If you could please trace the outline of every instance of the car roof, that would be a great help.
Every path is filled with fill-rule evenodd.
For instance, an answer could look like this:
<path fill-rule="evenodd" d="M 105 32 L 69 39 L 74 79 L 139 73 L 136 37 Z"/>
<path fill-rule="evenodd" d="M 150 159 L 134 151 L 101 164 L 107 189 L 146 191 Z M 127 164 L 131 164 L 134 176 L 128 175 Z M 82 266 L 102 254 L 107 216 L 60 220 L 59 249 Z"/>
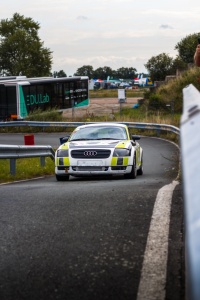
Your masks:
<path fill-rule="evenodd" d="M 77 128 L 81 129 L 80 128 L 92 127 L 96 127 L 109 126 L 113 127 L 113 126 L 117 127 L 126 128 L 127 126 L 127 125 L 119 123 L 114 123 L 108 122 L 110 123 L 102 122 L 100 123 L 95 123 L 82 125 L 77 127 Z"/>

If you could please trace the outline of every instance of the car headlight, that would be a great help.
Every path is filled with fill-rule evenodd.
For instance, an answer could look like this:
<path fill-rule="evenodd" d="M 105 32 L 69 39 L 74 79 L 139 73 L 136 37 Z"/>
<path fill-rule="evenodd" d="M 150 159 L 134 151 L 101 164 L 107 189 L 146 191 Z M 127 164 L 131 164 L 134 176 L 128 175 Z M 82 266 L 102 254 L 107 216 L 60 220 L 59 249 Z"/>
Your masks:
<path fill-rule="evenodd" d="M 69 152 L 68 149 L 63 149 L 65 150 L 60 149 L 58 150 L 57 151 L 57 157 L 68 157 L 69 156 Z"/>
<path fill-rule="evenodd" d="M 128 149 L 123 149 L 117 148 L 114 150 L 113 157 L 121 157 L 130 156 L 130 150 Z"/>

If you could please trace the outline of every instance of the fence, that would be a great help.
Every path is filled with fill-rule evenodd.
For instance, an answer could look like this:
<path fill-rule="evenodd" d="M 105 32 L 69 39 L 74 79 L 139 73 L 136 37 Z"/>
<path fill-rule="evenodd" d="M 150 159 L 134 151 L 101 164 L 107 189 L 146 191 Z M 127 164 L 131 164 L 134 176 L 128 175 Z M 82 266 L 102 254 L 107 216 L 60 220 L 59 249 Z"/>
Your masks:
<path fill-rule="evenodd" d="M 97 122 L 47 122 L 27 121 L 12 121 L 10 122 L 0 122 L 0 127 L 14 127 L 18 126 L 19 127 L 56 127 L 71 128 L 86 124 L 99 123 Z M 180 134 L 180 130 L 176 127 L 171 125 L 163 124 L 147 123 L 127 122 L 113 122 L 111 123 L 116 123 L 125 124 L 130 128 L 140 129 L 149 130 L 154 130 L 158 132 L 159 133 L 162 131 L 166 131 L 177 134 L 178 135 Z"/>
<path fill-rule="evenodd" d="M 40 157 L 40 162 L 41 166 L 45 166 L 45 157 L 50 157 L 53 161 L 55 157 L 55 155 L 54 151 L 51 146 L 27 146 L 7 145 L 0 145 L 0 159 L 10 159 L 10 174 L 15 176 L 16 172 L 16 159 L 21 158 L 25 158 Z"/>

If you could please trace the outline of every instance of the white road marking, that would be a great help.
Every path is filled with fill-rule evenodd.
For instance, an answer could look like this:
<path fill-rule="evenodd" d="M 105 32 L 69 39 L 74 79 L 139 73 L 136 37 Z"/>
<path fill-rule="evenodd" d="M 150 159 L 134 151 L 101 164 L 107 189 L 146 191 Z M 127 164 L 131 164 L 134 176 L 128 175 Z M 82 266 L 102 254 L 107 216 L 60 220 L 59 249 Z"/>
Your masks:
<path fill-rule="evenodd" d="M 172 183 L 161 188 L 158 192 L 155 203 L 148 236 L 147 241 L 144 257 L 142 270 L 140 282 L 137 296 L 137 300 L 165 300 L 165 292 L 166 280 L 167 268 L 168 246 L 169 227 L 170 221 L 170 214 L 171 204 L 173 192 L 176 186 L 179 182 L 174 180 Z"/>

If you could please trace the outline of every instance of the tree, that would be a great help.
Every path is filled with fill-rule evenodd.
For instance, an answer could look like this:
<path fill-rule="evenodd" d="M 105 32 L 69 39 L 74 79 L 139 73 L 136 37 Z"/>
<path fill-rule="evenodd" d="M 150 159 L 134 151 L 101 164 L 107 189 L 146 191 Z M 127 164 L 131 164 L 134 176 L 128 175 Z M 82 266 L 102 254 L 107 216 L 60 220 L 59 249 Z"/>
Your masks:
<path fill-rule="evenodd" d="M 35 22 L 30 18 L 26 18 L 22 15 L 15 13 L 10 20 L 6 19 L 0 20 L 0 69 L 4 74 L 9 75 L 17 75 L 21 74 L 30 77 L 45 76 L 49 76 L 51 68 L 52 62 L 52 52 L 47 48 L 43 47 L 43 43 L 40 39 L 38 35 L 38 31 L 40 27 L 39 23 Z"/>
<path fill-rule="evenodd" d="M 106 66 L 98 68 L 94 71 L 94 78 L 101 78 L 102 80 L 106 80 L 108 76 L 110 76 L 113 72 L 113 71 L 110 67 Z"/>
<path fill-rule="evenodd" d="M 145 67 L 148 71 L 150 76 L 153 81 L 161 81 L 166 79 L 164 78 L 168 75 L 172 75 L 173 73 L 173 58 L 171 58 L 168 54 L 164 53 L 163 53 L 149 59 L 147 63 L 144 65 Z"/>
<path fill-rule="evenodd" d="M 62 70 L 58 71 L 59 72 L 55 71 L 54 70 L 53 74 L 50 75 L 54 77 L 54 78 L 67 77 L 66 73 Z"/>
<path fill-rule="evenodd" d="M 125 79 L 134 79 L 136 75 L 137 70 L 136 69 L 131 67 L 129 68 L 122 67 L 118 69 L 117 69 L 116 73 L 116 77 L 118 78 Z"/>
<path fill-rule="evenodd" d="M 175 49 L 176 50 L 178 50 L 179 55 L 182 60 L 186 63 L 193 63 L 194 61 L 194 55 L 198 42 L 198 38 L 200 35 L 200 33 L 195 33 L 193 34 L 187 35 L 187 36 L 180 41 L 180 42 L 176 44 Z"/>
<path fill-rule="evenodd" d="M 104 77 L 104 74 L 103 67 L 101 67 L 97 68 L 96 70 L 94 70 L 93 74 L 93 78 L 98 79 L 102 79 L 103 81 Z"/>
<path fill-rule="evenodd" d="M 128 68 L 123 68 L 125 67 L 120 68 L 116 71 L 109 67 L 108 66 L 100 67 L 95 70 L 94 71 L 92 66 L 85 65 L 78 69 L 74 75 L 78 75 L 80 76 L 82 75 L 89 76 L 90 79 L 93 78 L 99 79 L 106 80 L 109 75 L 111 80 L 113 78 L 119 79 L 117 78 L 124 79 L 131 79 L 135 78 L 137 70 L 136 69 L 132 67 Z"/>
<path fill-rule="evenodd" d="M 93 76 L 94 71 L 92 66 L 88 65 L 85 65 L 77 69 L 76 73 L 73 75 L 78 76 L 88 76 L 90 79 L 94 77 Z"/>
<path fill-rule="evenodd" d="M 176 74 L 177 70 L 182 71 L 187 70 L 188 66 L 187 67 L 187 63 L 184 62 L 180 57 L 181 56 L 177 56 L 173 61 L 172 68 L 172 73 L 175 74 Z"/>
<path fill-rule="evenodd" d="M 113 72 L 112 68 L 107 66 L 104 66 L 103 69 L 104 76 L 105 77 L 101 78 L 107 80 L 107 77 L 111 75 Z"/>

